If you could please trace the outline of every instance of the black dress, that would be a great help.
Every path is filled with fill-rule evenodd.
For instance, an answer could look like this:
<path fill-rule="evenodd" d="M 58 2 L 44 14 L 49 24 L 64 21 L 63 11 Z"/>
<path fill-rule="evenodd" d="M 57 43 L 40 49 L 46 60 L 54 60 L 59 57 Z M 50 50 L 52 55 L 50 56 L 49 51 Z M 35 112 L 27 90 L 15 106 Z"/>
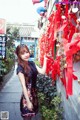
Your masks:
<path fill-rule="evenodd" d="M 34 62 L 32 61 L 28 61 L 28 63 L 31 69 L 29 73 L 27 74 L 25 73 L 23 67 L 20 65 L 18 65 L 17 70 L 17 75 L 20 71 L 21 72 L 25 75 L 24 76 L 29 78 L 26 82 L 26 89 L 27 87 L 29 97 L 33 105 L 33 111 L 28 110 L 27 106 L 27 102 L 23 93 L 22 92 L 20 103 L 20 107 L 21 115 L 22 117 L 33 116 L 38 112 L 38 101 L 37 94 L 36 83 L 37 75 L 38 73 Z"/>

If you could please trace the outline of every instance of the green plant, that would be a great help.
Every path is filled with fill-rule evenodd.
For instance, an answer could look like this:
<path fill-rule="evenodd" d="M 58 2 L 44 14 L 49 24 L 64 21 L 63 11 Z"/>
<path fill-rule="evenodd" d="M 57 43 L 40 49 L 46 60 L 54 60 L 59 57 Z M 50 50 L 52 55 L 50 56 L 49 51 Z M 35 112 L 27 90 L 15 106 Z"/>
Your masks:
<path fill-rule="evenodd" d="M 4 75 L 10 72 L 15 63 L 15 57 L 14 53 L 15 49 L 15 44 L 14 43 L 17 38 L 19 38 L 19 29 L 15 27 L 7 27 L 6 32 L 7 39 L 6 44 L 6 58 L 2 60 L 1 59 L 0 70 L 0 76 L 2 79 Z"/>
<path fill-rule="evenodd" d="M 61 120 L 63 119 L 62 115 L 63 109 L 61 106 L 61 99 L 60 95 L 58 95 L 56 87 L 56 82 L 52 80 L 49 76 L 39 74 L 37 77 L 37 86 L 38 92 L 39 106 L 40 111 L 42 115 L 42 120 Z"/>
<path fill-rule="evenodd" d="M 40 64 L 38 60 L 36 60 L 34 61 L 36 65 L 40 66 Z"/>
<path fill-rule="evenodd" d="M 14 55 L 14 49 L 12 48 L 8 49 L 7 47 L 6 50 L 6 59 L 1 60 L 1 66 L 0 64 L 1 72 L 0 76 L 4 76 L 6 74 L 11 70 L 14 65 L 15 56 Z"/>

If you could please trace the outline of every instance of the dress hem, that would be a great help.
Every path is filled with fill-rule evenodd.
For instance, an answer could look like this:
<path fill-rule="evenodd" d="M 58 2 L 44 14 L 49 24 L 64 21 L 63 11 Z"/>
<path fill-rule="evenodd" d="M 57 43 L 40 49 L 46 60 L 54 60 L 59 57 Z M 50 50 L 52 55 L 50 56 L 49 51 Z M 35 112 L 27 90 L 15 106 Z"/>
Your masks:
<path fill-rule="evenodd" d="M 35 113 L 29 113 L 25 114 L 23 115 L 22 113 L 21 116 L 24 117 L 35 116 Z"/>

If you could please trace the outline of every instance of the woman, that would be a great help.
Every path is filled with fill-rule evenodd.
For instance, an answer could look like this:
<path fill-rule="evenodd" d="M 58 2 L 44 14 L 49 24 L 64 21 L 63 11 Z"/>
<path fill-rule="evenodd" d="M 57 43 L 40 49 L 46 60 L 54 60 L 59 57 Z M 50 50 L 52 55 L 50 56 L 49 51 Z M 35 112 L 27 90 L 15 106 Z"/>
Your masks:
<path fill-rule="evenodd" d="M 16 52 L 18 59 L 18 63 L 17 72 L 19 79 L 21 83 L 23 92 L 21 97 L 20 104 L 21 115 L 23 118 L 23 120 L 31 120 L 31 119 L 38 111 L 38 101 L 37 96 L 36 83 L 37 75 L 38 73 L 45 74 L 46 68 L 46 57 L 44 57 L 44 63 L 42 68 L 40 68 L 36 65 L 35 64 L 33 61 L 29 61 L 30 53 L 28 47 L 25 45 L 19 45 L 18 47 L 17 45 Z"/>

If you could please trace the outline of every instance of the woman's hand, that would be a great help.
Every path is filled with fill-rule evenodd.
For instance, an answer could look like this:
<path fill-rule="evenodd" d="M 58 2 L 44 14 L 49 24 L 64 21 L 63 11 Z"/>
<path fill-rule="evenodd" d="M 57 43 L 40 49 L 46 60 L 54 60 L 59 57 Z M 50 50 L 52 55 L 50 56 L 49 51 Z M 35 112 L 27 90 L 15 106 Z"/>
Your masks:
<path fill-rule="evenodd" d="M 41 68 L 36 65 L 36 66 L 38 73 L 43 74 L 47 73 L 46 72 L 47 64 L 47 58 L 45 54 L 44 57 L 43 67 Z"/>
<path fill-rule="evenodd" d="M 44 62 L 48 60 L 46 59 L 48 59 L 46 55 L 44 55 Z"/>
<path fill-rule="evenodd" d="M 33 105 L 30 100 L 29 102 L 28 100 L 27 104 L 27 108 L 31 111 L 33 110 Z"/>

